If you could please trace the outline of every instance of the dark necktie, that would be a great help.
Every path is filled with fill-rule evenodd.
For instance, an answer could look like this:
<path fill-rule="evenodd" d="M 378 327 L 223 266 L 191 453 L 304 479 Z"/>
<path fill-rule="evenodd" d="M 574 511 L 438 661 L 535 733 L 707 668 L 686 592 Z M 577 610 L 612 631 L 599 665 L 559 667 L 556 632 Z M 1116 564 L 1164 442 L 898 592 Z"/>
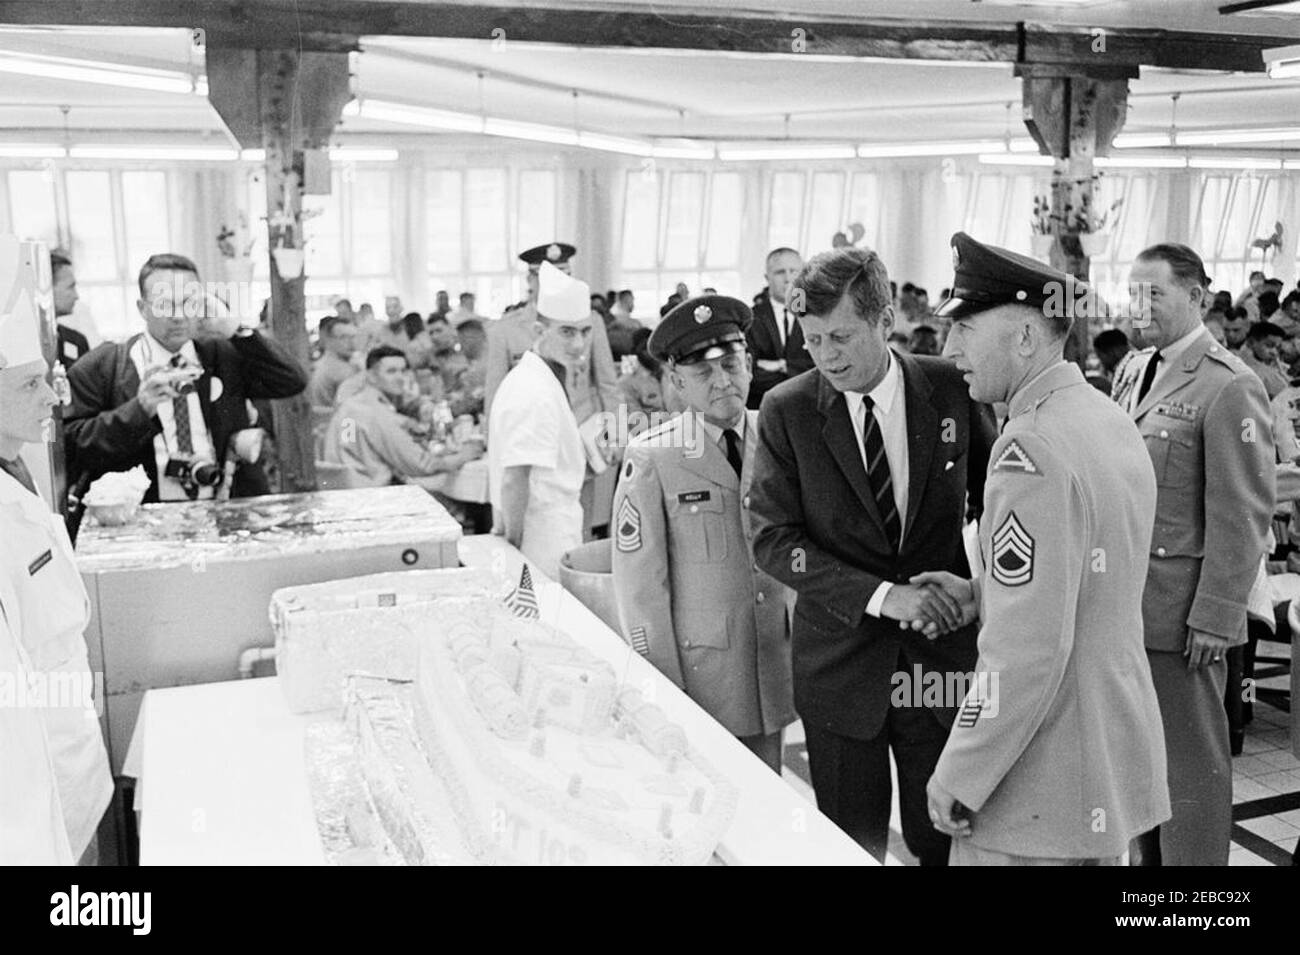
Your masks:
<path fill-rule="evenodd" d="M 173 410 L 176 432 L 177 450 L 182 454 L 189 455 L 193 453 L 192 435 L 187 394 L 179 394 L 173 400 Z M 181 355 L 177 354 L 172 357 L 171 364 L 175 367 L 181 367 L 183 360 Z"/>
<path fill-rule="evenodd" d="M 739 479 L 742 474 L 743 460 L 740 449 L 740 438 L 733 429 L 726 429 L 723 433 L 726 444 L 726 458 Z"/>
<path fill-rule="evenodd" d="M 37 493 L 34 482 L 28 468 L 20 457 L 11 460 L 0 458 L 0 469 L 7 473 L 33 494 Z"/>
<path fill-rule="evenodd" d="M 783 347 L 788 344 L 790 333 L 789 313 L 788 308 L 783 308 Z"/>
<path fill-rule="evenodd" d="M 888 539 L 895 552 L 898 550 L 901 538 L 901 523 L 893 492 L 892 477 L 880 427 L 873 414 L 874 402 L 869 396 L 863 396 L 865 419 L 863 429 L 863 439 L 869 483 L 885 528 Z"/>
<path fill-rule="evenodd" d="M 1139 388 L 1137 398 L 1137 402 L 1139 405 L 1150 389 L 1156 373 L 1158 363 L 1163 359 L 1161 353 L 1158 349 L 1153 354 L 1146 365 Z"/>

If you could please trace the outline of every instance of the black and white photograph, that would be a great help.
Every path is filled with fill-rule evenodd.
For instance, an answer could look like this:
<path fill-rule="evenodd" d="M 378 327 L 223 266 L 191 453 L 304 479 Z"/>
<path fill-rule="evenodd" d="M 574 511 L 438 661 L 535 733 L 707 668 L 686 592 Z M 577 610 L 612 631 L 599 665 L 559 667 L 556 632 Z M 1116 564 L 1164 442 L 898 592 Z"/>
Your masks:
<path fill-rule="evenodd" d="M 1113 867 L 1075 907 L 1112 934 L 1168 927 L 1220 933 L 1263 926 L 1271 898 L 1249 891 L 1246 870 L 1300 862 L 1300 726 L 1292 661 L 1300 631 L 1300 1 L 1251 0 L 7 0 L 0 2 L 0 866 L 46 867 L 19 922 L 155 936 L 184 910 L 162 894 L 213 868 L 334 867 L 305 884 L 345 886 L 344 866 Z M 865 873 L 868 892 L 950 891 L 939 875 Z M 1055 879 L 979 880 L 1049 899 Z"/>

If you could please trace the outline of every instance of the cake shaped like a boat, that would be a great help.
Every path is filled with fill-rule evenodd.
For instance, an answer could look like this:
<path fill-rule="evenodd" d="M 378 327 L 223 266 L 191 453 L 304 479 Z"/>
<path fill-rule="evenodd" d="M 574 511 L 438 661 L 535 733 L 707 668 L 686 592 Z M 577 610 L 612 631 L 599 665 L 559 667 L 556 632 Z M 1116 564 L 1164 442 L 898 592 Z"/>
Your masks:
<path fill-rule="evenodd" d="M 635 688 L 620 685 L 612 668 L 554 627 L 511 615 L 494 602 L 475 597 L 437 600 L 419 643 L 415 686 L 398 689 L 369 677 L 351 680 L 345 719 L 356 735 L 365 784 L 390 840 L 408 864 L 455 860 L 457 848 L 488 864 L 702 864 L 708 861 L 734 815 L 738 792 L 691 747 L 682 729 Z M 447 805 L 460 845 L 448 848 Z M 394 725 L 414 724 L 409 738 Z"/>

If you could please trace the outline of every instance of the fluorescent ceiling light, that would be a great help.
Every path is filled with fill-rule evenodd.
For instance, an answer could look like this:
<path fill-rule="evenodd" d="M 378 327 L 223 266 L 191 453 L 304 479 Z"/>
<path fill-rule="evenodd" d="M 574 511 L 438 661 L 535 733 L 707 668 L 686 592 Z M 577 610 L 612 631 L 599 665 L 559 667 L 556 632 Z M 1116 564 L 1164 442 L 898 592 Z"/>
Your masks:
<path fill-rule="evenodd" d="M 188 73 L 60 57 L 0 52 L 0 72 L 21 75 L 153 91 L 187 94 L 200 92 L 194 79 Z M 206 95 L 207 84 L 205 77 L 201 83 L 202 95 Z"/>
<path fill-rule="evenodd" d="M 1177 133 L 1177 144 L 1186 146 L 1248 144 L 1300 140 L 1300 127 L 1286 127 L 1288 128 L 1219 130 Z"/>
<path fill-rule="evenodd" d="M 67 151 L 61 146 L 50 144 L 0 144 L 0 158 L 29 159 L 64 158 Z"/>
<path fill-rule="evenodd" d="M 1162 133 L 1148 133 L 1118 134 L 1113 141 L 1113 146 L 1120 149 L 1135 148 L 1167 147 L 1171 145 L 1171 135 L 1167 132 Z"/>
<path fill-rule="evenodd" d="M 656 158 L 694 160 L 711 160 L 716 158 L 716 149 L 711 146 L 675 146 L 653 145 L 651 155 Z"/>
<path fill-rule="evenodd" d="M 1013 138 L 1008 142 L 1009 151 L 1013 153 L 1039 153 L 1039 148 L 1038 142 L 1031 138 Z"/>
<path fill-rule="evenodd" d="M 332 147 L 328 151 L 331 162 L 396 162 L 400 155 L 396 149 L 384 148 Z"/>
<path fill-rule="evenodd" d="M 129 146 L 91 146 L 71 146 L 69 153 L 71 159 L 118 160 L 209 161 L 228 161 L 238 159 L 239 153 L 232 148 L 214 147 Z"/>
<path fill-rule="evenodd" d="M 489 135 L 570 146 L 578 146 L 578 135 L 576 130 L 566 128 L 502 119 L 488 118 L 482 121 L 482 133 Z"/>
<path fill-rule="evenodd" d="M 1300 77 L 1300 45 L 1270 49 L 1263 52 L 1263 57 L 1268 75 L 1274 79 L 1284 79 Z"/>
<path fill-rule="evenodd" d="M 851 159 L 856 157 L 857 151 L 852 145 L 805 145 L 792 144 L 787 146 L 773 147 L 719 148 L 717 157 L 724 161 L 737 161 Z"/>
<path fill-rule="evenodd" d="M 1283 167 L 1280 159 L 1261 159 L 1238 157 L 1189 156 L 1188 161 L 1189 168 L 1213 169 L 1217 168 L 1228 169 L 1259 170 L 1279 170 Z"/>
<path fill-rule="evenodd" d="M 358 103 L 354 100 L 345 106 L 343 116 L 358 116 L 368 119 L 441 130 L 480 133 L 484 132 L 484 119 L 476 115 L 400 104 L 368 99 Z"/>
<path fill-rule="evenodd" d="M 1030 166 L 1049 167 L 1054 165 L 1053 157 L 1027 154 L 985 153 L 979 155 L 978 159 L 981 164 L 996 165 Z"/>
<path fill-rule="evenodd" d="M 1177 156 L 1125 156 L 1123 157 L 1098 158 L 1093 161 L 1097 168 L 1187 168 L 1187 157 Z"/>
<path fill-rule="evenodd" d="M 605 151 L 645 157 L 651 156 L 653 152 L 653 146 L 649 141 L 618 137 L 584 131 L 579 131 L 578 136 L 578 145 L 587 148 Z"/>
<path fill-rule="evenodd" d="M 993 152 L 1005 149 L 1005 144 L 1000 141 L 965 141 L 963 142 L 942 142 L 899 144 L 864 144 L 857 147 L 858 158 L 892 158 L 965 155 Z"/>
<path fill-rule="evenodd" d="M 1283 162 L 1283 168 L 1287 170 L 1300 170 L 1300 160 L 1287 160 Z"/>

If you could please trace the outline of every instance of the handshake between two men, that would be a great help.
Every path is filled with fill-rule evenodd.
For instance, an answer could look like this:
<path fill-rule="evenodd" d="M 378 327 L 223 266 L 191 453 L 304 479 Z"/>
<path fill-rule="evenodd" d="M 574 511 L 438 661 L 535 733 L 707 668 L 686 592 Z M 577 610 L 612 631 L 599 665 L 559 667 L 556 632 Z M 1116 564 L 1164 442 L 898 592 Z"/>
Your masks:
<path fill-rule="evenodd" d="M 899 621 L 900 629 L 910 629 L 923 632 L 928 639 L 933 639 L 971 624 L 979 615 L 979 593 L 974 581 L 964 579 L 950 572 L 934 571 L 914 575 L 908 584 L 898 584 L 890 588 L 881 605 L 881 615 Z"/>

